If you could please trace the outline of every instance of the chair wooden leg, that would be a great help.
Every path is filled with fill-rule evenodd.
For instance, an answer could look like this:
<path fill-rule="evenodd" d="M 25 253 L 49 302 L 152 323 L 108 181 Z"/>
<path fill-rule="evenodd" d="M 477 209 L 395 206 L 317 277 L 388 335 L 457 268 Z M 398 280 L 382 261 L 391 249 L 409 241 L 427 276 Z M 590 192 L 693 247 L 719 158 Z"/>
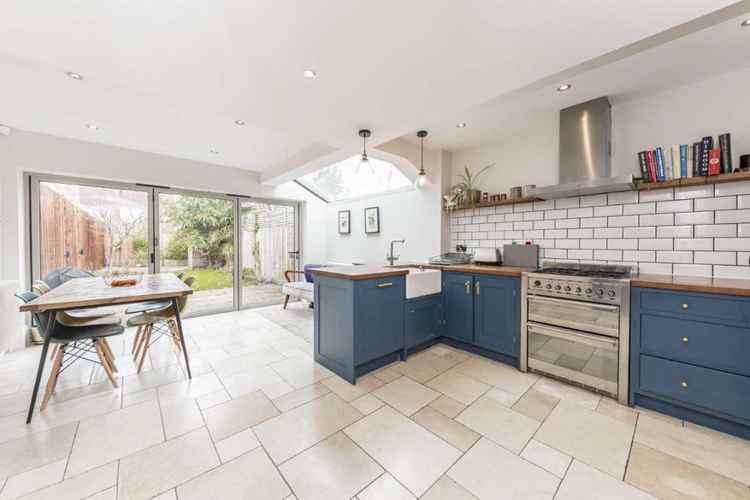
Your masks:
<path fill-rule="evenodd" d="M 55 358 L 57 354 L 58 350 L 60 346 L 57 344 L 55 344 L 52 349 L 52 352 L 50 356 L 50 361 L 53 361 Z"/>
<path fill-rule="evenodd" d="M 113 386 L 113 387 L 117 388 L 118 386 L 116 378 L 114 375 L 111 365 L 109 363 L 108 357 L 102 344 L 100 340 L 94 340 L 94 346 L 99 358 L 100 362 L 108 377 Z"/>
<path fill-rule="evenodd" d="M 134 355 L 134 360 L 137 361 L 145 339 L 147 332 L 150 328 L 150 325 L 146 325 L 142 327 L 141 335 L 138 340 L 138 342 L 135 346 Z"/>
<path fill-rule="evenodd" d="M 114 372 L 119 372 L 119 371 L 115 363 L 115 357 L 110 345 L 107 340 L 103 338 L 100 341 L 102 344 L 103 349 L 108 358 L 109 364 Z"/>
<path fill-rule="evenodd" d="M 176 348 L 178 353 L 181 351 L 181 346 L 179 334 L 175 321 L 171 319 L 167 322 L 170 330 L 171 336 Z"/>
<path fill-rule="evenodd" d="M 134 338 L 132 348 L 130 353 L 134 355 L 136 353 L 137 347 L 139 343 L 142 332 L 143 326 L 138 326 L 136 330 L 136 333 Z"/>
<path fill-rule="evenodd" d="M 151 325 L 147 325 L 142 336 L 141 357 L 138 366 L 137 372 L 140 373 L 145 359 L 148 353 L 149 346 L 153 327 Z"/>
<path fill-rule="evenodd" d="M 289 295 L 286 295 L 284 300 L 283 309 L 286 309 L 289 301 L 290 297 Z"/>
<path fill-rule="evenodd" d="M 54 359 L 48 379 L 45 392 L 42 401 L 40 408 L 40 412 L 44 410 L 51 396 L 54 392 L 64 357 L 65 346 L 56 346 L 56 355 Z"/>

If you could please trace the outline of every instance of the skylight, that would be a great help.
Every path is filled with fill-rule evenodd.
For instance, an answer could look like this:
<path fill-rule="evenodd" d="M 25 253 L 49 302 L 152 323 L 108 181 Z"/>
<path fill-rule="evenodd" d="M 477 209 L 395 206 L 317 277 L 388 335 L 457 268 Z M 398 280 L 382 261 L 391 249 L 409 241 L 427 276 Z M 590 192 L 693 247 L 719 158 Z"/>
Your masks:
<path fill-rule="evenodd" d="M 405 188 L 413 184 L 394 164 L 371 157 L 367 163 L 360 163 L 360 156 L 358 155 L 296 179 L 301 184 L 329 202 L 338 201 L 369 196 Z"/>

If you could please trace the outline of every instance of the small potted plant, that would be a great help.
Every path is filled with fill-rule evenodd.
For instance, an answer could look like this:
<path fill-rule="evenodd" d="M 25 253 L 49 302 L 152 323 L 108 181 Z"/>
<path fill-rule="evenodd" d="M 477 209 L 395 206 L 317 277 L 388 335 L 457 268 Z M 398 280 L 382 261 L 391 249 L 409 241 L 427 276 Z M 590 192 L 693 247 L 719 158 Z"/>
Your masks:
<path fill-rule="evenodd" d="M 474 207 L 477 202 L 481 201 L 481 190 L 477 189 L 476 183 L 479 177 L 496 164 L 494 163 L 486 166 L 477 172 L 472 174 L 467 165 L 464 168 L 464 172 L 458 175 L 460 181 L 451 188 L 458 192 L 463 204 Z"/>

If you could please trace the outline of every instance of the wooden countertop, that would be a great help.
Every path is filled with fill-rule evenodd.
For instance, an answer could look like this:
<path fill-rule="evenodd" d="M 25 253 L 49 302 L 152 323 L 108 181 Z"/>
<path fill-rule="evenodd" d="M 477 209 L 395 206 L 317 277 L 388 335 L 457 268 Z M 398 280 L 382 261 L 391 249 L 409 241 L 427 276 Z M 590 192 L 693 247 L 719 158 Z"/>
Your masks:
<path fill-rule="evenodd" d="M 750 280 L 744 279 L 716 278 L 672 275 L 637 274 L 631 277 L 631 286 L 636 287 L 662 289 L 721 294 L 725 294 L 739 296 L 750 296 Z"/>
<path fill-rule="evenodd" d="M 333 266 L 309 269 L 310 272 L 317 275 L 342 279 L 355 280 L 364 280 L 407 275 L 408 269 L 401 267 L 375 266 L 361 266 Z"/>
<path fill-rule="evenodd" d="M 447 266 L 427 265 L 423 267 L 430 268 L 440 269 L 445 272 L 453 272 L 478 274 L 513 277 L 520 277 L 523 272 L 529 272 L 535 269 L 507 266 L 479 265 L 473 264 L 469 264 L 467 265 L 451 265 Z"/>

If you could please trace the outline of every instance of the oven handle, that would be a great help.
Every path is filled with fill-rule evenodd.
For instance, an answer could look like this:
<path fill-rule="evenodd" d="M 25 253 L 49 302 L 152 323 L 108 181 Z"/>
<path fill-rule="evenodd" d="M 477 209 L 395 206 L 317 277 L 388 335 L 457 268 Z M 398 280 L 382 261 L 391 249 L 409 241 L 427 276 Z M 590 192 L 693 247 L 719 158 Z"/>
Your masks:
<path fill-rule="evenodd" d="M 528 297 L 530 300 L 542 302 L 546 302 L 570 306 L 572 304 L 579 307 L 585 307 L 590 309 L 611 312 L 615 312 L 619 311 L 619 306 L 614 306 L 584 302 L 568 299 L 562 299 L 538 296 L 533 295 Z"/>
<path fill-rule="evenodd" d="M 599 336 L 563 329 L 532 323 L 528 323 L 527 327 L 529 331 L 538 330 L 542 334 L 557 338 L 564 340 L 571 340 L 571 336 L 577 342 L 585 344 L 594 347 L 605 348 L 617 350 L 619 341 L 614 341 L 604 340 Z"/>

